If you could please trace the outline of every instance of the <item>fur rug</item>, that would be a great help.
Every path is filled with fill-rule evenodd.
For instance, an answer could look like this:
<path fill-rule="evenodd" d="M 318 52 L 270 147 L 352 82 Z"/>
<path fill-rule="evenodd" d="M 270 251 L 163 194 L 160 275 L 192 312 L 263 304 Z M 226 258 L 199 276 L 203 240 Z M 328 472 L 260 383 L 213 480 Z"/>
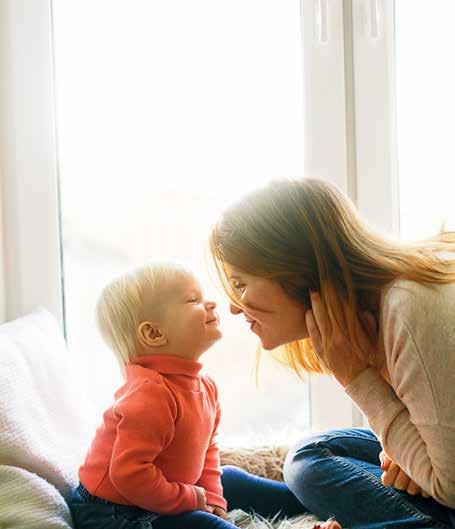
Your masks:
<path fill-rule="evenodd" d="M 287 453 L 287 448 L 282 446 L 271 446 L 248 449 L 238 448 L 221 448 L 221 465 L 234 465 L 244 469 L 253 474 L 272 479 L 283 481 L 283 463 Z M 239 510 L 229 512 L 229 518 L 231 522 L 243 529 L 311 529 L 318 520 L 315 516 L 309 515 L 304 515 L 286 519 L 264 519 L 257 516 L 251 516 Z"/>

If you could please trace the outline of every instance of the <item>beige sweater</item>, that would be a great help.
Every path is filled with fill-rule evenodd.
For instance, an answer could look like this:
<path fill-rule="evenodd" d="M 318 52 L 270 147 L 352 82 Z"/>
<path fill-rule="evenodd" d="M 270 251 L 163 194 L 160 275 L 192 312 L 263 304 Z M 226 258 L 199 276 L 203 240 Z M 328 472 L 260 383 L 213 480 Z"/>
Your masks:
<path fill-rule="evenodd" d="M 377 434 L 386 453 L 414 481 L 440 503 L 455 509 L 455 284 L 437 285 L 431 288 L 411 281 L 400 280 L 394 282 L 384 291 L 381 302 L 380 335 L 380 345 L 384 350 L 391 381 L 391 386 L 372 367 L 361 373 L 346 389 L 347 394 L 351 397 L 365 414 L 373 431 Z"/>

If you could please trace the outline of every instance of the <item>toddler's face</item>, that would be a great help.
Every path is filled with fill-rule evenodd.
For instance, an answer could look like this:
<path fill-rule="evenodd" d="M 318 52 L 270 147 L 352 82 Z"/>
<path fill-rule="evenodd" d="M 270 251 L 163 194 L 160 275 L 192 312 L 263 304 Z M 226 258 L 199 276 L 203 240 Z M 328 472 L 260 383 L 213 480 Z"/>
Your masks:
<path fill-rule="evenodd" d="M 199 282 L 191 275 L 180 277 L 175 283 L 175 290 L 172 295 L 166 313 L 166 321 L 165 325 L 168 344 L 171 349 L 171 354 L 188 358 L 197 358 L 212 345 L 221 338 L 222 334 L 219 328 L 219 317 L 216 311 L 216 305 L 214 301 L 205 299 Z"/>

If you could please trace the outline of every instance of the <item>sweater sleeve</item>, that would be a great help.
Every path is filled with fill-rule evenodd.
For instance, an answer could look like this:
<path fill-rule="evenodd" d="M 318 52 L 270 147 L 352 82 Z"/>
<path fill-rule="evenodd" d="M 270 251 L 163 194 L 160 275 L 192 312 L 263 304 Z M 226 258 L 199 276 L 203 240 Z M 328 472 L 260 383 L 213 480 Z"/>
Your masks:
<path fill-rule="evenodd" d="M 217 388 L 214 382 L 206 376 L 205 378 L 213 389 L 213 393 L 216 401 L 216 414 L 212 433 L 209 445 L 206 452 L 204 466 L 201 476 L 196 485 L 205 488 L 206 494 L 207 504 L 220 507 L 227 510 L 227 503 L 223 495 L 223 490 L 221 482 L 220 456 L 217 442 L 218 430 L 221 414 Z"/>
<path fill-rule="evenodd" d="M 450 295 L 446 297 L 440 292 L 419 286 L 415 292 L 415 284 L 408 282 L 403 289 L 392 289 L 384 300 L 382 320 L 385 352 L 392 385 L 388 384 L 377 371 L 371 368 L 363 371 L 345 390 L 366 415 L 373 430 L 377 433 L 386 452 L 399 467 L 424 490 L 439 502 L 451 508 L 455 508 L 455 421 L 453 403 L 455 399 L 454 361 L 455 357 L 455 289 L 446 289 Z"/>
<path fill-rule="evenodd" d="M 163 383 L 146 381 L 121 399 L 116 405 L 114 410 L 119 420 L 109 471 L 111 481 L 121 495 L 138 507 L 161 514 L 175 514 L 195 510 L 197 506 L 197 496 L 195 488 L 191 485 L 169 481 L 160 469 L 155 463 L 155 459 L 174 437 L 174 423 L 177 413 L 176 403 L 169 389 Z"/>

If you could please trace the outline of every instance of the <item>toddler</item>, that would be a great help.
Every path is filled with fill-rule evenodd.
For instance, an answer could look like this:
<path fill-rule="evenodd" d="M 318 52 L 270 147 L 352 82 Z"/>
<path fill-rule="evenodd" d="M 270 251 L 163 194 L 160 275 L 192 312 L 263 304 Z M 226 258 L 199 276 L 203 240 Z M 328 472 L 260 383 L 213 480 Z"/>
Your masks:
<path fill-rule="evenodd" d="M 186 268 L 174 263 L 152 263 L 116 279 L 104 288 L 97 306 L 97 320 L 101 334 L 118 359 L 126 382 L 116 393 L 113 405 L 107 409 L 79 473 L 80 484 L 68 501 L 77 529 L 118 529 L 122 528 L 149 529 L 230 529 L 234 527 L 226 518 L 227 507 L 255 511 L 265 516 L 281 511 L 289 515 L 304 511 L 303 507 L 287 488 L 285 484 L 253 476 L 235 467 L 220 468 L 219 455 L 216 438 L 220 415 L 217 387 L 211 378 L 200 373 L 202 366 L 199 359 L 221 336 L 215 302 L 204 299 L 199 282 Z"/>

